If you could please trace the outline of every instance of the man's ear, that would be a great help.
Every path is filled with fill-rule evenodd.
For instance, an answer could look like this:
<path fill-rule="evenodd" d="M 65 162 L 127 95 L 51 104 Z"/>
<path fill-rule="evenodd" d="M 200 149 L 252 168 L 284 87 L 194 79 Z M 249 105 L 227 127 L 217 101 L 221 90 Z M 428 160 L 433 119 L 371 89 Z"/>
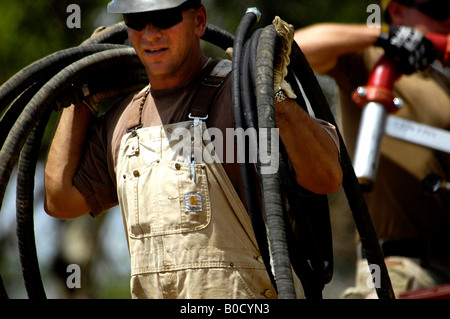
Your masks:
<path fill-rule="evenodd" d="M 207 14 L 206 9 L 203 4 L 196 10 L 195 17 L 195 33 L 199 38 L 203 36 L 205 32 L 207 21 Z"/>

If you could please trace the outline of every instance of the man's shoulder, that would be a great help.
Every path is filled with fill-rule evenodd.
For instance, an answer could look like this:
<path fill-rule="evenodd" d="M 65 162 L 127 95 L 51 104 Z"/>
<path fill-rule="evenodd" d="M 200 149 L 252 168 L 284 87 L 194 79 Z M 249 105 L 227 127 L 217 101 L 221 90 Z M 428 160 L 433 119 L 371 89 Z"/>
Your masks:
<path fill-rule="evenodd" d="M 204 68 L 201 77 L 200 75 L 201 80 L 200 82 L 202 87 L 207 87 L 211 94 L 213 92 L 223 91 L 223 88 L 230 86 L 231 80 L 232 62 L 227 59 L 215 59 L 210 62 L 208 66 Z"/>
<path fill-rule="evenodd" d="M 144 97 L 147 90 L 148 86 L 117 97 L 116 99 L 112 101 L 100 118 L 101 118 L 103 122 L 117 121 L 120 116 L 126 111 L 128 106 L 138 100 L 140 100 Z"/>
<path fill-rule="evenodd" d="M 216 65 L 211 72 L 212 77 L 213 76 L 220 77 L 224 77 L 228 76 L 232 69 L 232 63 L 230 60 L 226 59 L 217 59 L 217 63 Z"/>

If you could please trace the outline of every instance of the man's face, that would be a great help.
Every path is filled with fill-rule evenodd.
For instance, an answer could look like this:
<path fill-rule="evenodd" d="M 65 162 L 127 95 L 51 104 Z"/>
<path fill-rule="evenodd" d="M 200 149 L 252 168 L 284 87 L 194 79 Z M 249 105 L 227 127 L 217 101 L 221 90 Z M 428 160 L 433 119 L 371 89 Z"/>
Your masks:
<path fill-rule="evenodd" d="M 206 24 L 206 12 L 203 6 L 198 9 L 189 9 L 182 11 L 182 21 L 168 28 L 162 28 L 154 26 L 150 20 L 143 30 L 136 30 L 128 27 L 128 35 L 130 40 L 146 70 L 153 88 L 158 89 L 169 88 L 182 82 L 191 76 L 193 67 L 197 65 L 200 52 L 199 43 L 199 39 L 203 34 Z"/>
<path fill-rule="evenodd" d="M 390 11 L 393 24 L 411 26 L 423 32 L 441 33 L 446 34 L 450 33 L 450 13 L 444 5 L 446 3 L 448 4 L 449 0 L 416 0 L 410 5 L 406 5 L 397 3 L 394 7 L 392 11 Z"/>

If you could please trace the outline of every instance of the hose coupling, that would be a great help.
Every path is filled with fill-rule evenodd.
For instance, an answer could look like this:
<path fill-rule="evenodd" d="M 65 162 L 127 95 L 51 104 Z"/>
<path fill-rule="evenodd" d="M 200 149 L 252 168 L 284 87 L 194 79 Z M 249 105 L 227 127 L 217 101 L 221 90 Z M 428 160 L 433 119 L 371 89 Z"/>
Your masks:
<path fill-rule="evenodd" d="M 257 22 L 259 22 L 261 15 L 261 13 L 258 8 L 254 7 L 252 7 L 247 9 L 246 14 L 249 13 L 254 13 L 257 18 Z"/>

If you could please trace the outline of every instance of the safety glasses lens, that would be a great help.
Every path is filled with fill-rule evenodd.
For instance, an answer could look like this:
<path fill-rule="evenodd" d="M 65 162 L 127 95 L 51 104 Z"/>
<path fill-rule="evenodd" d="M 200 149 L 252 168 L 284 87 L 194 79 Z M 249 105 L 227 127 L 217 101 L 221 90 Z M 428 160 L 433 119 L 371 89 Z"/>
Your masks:
<path fill-rule="evenodd" d="M 172 27 L 179 23 L 183 20 L 182 11 L 175 9 L 169 10 L 164 10 L 153 12 L 144 13 L 124 14 L 124 21 L 127 26 L 137 31 L 141 31 L 150 23 L 155 27 L 161 29 L 167 29 Z"/>

